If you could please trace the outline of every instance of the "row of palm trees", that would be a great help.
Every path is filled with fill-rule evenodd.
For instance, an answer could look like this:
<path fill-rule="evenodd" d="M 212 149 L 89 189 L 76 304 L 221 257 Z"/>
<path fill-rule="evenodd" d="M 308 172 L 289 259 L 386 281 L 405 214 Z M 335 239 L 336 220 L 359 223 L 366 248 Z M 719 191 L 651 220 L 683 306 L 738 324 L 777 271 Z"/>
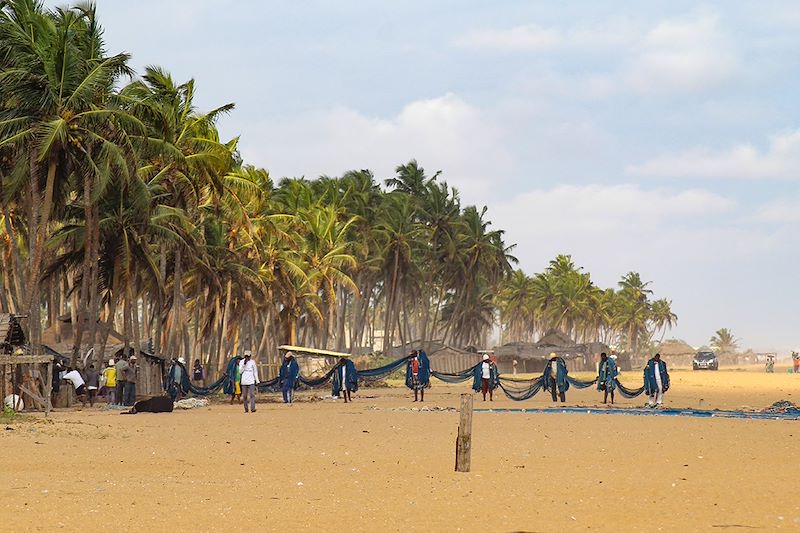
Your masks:
<path fill-rule="evenodd" d="M 652 299 L 651 282 L 644 282 L 637 272 L 629 272 L 620 279 L 617 289 L 602 289 L 594 284 L 589 273 L 576 266 L 570 255 L 558 255 L 543 272 L 530 277 L 520 270 L 516 270 L 502 284 L 498 300 L 504 341 L 533 341 L 550 329 L 557 329 L 582 342 L 602 342 L 633 354 L 650 347 L 656 335 L 660 334 L 659 343 L 666 332 L 677 323 L 677 315 L 671 310 L 671 302 L 666 299 Z"/>
<path fill-rule="evenodd" d="M 301 343 L 341 350 L 381 343 L 387 347 L 433 337 L 460 346 L 485 344 L 498 319 L 508 339 L 527 339 L 552 326 L 584 339 L 627 338 L 634 349 L 648 330 L 669 328 L 676 320 L 665 300 L 650 302 L 648 286 L 633 273 L 619 291 L 600 291 L 567 257 L 559 256 L 545 273 L 530 278 L 512 268 L 511 248 L 487 218 L 486 208 L 462 207 L 458 193 L 437 173 L 429 176 L 415 160 L 397 167 L 395 175 L 381 184 L 369 170 L 350 171 L 340 177 L 286 178 L 275 184 L 266 170 L 245 164 L 237 151 L 237 139 L 221 140 L 215 122 L 235 107 L 227 103 L 207 113 L 195 108 L 195 81 L 176 82 L 164 68 L 147 67 L 141 77 L 133 77 L 128 55 L 107 53 L 93 3 L 50 10 L 37 0 L 0 1 L 0 218 L 0 308 L 28 315 L 32 345 L 39 346 L 44 329 L 60 336 L 62 315 L 69 315 L 74 330 L 72 351 L 75 360 L 91 346 L 99 362 L 112 332 L 120 331 L 124 345 L 140 348 L 149 339 L 156 354 L 201 358 L 213 369 L 220 368 L 228 355 L 246 349 L 273 354 L 278 343 Z"/>

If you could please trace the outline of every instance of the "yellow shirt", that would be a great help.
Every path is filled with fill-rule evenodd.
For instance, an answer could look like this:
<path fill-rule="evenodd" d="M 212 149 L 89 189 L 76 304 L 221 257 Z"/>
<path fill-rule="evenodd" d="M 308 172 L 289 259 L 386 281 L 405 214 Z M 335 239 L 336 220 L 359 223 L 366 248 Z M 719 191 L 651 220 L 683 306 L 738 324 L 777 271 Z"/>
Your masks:
<path fill-rule="evenodd" d="M 106 387 L 116 387 L 116 368 L 112 367 L 108 367 L 104 370 L 104 374 L 106 379 Z"/>

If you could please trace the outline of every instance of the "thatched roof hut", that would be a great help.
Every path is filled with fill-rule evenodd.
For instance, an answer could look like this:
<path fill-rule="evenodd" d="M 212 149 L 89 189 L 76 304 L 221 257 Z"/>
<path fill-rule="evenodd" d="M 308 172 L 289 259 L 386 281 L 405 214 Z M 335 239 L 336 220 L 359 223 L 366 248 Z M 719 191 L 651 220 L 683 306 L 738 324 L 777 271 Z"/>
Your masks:
<path fill-rule="evenodd" d="M 515 360 L 517 372 L 524 373 L 534 373 L 541 372 L 550 356 L 554 352 L 567 361 L 568 367 L 572 370 L 589 370 L 594 369 L 596 357 L 603 351 L 609 351 L 609 347 L 602 343 L 577 343 L 567 335 L 557 330 L 549 330 L 538 342 L 532 343 L 520 342 L 510 343 L 494 348 L 497 359 L 498 367 L 501 373 L 509 373 L 513 372 Z"/>
<path fill-rule="evenodd" d="M 697 351 L 696 349 L 684 341 L 679 339 L 670 339 L 663 342 L 656 347 L 655 352 L 660 354 L 662 359 L 669 365 L 676 366 L 691 366 L 693 358 Z"/>

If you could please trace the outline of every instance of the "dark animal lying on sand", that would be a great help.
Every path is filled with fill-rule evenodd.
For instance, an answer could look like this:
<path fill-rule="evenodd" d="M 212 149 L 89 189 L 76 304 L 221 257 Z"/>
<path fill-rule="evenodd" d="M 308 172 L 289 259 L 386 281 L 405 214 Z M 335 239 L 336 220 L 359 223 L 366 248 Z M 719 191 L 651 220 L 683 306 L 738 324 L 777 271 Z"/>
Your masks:
<path fill-rule="evenodd" d="M 173 402 L 171 398 L 167 396 L 158 396 L 143 400 L 137 401 L 130 410 L 120 414 L 134 414 L 146 412 L 157 413 L 173 411 Z"/>

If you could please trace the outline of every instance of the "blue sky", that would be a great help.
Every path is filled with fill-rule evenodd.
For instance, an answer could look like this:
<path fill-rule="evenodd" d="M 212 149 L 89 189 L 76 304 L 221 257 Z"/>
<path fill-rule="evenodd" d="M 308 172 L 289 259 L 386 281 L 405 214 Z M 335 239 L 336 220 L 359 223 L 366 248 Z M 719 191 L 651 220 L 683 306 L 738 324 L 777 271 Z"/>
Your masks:
<path fill-rule="evenodd" d="M 428 171 L 443 170 L 446 179 L 461 190 L 464 203 L 488 204 L 491 218 L 517 246 L 515 253 L 526 272 L 540 271 L 557 253 L 569 253 L 602 286 L 612 286 L 627 270 L 639 271 L 658 297 L 671 298 L 680 323 L 671 334 L 699 346 L 721 327 L 730 327 L 745 347 L 785 351 L 800 345 L 797 325 L 800 211 L 800 101 L 798 94 L 800 11 L 794 1 L 726 2 L 653 1 L 493 2 L 440 1 L 356 2 L 346 0 L 293 2 L 174 0 L 98 1 L 109 50 L 131 52 L 136 70 L 153 63 L 169 69 L 177 79 L 196 78 L 203 109 L 234 101 L 238 108 L 220 124 L 226 136 L 242 135 L 240 145 L 245 160 L 269 169 L 272 177 L 338 175 L 351 168 L 371 168 L 383 179 L 398 164 L 416 157 Z"/>

